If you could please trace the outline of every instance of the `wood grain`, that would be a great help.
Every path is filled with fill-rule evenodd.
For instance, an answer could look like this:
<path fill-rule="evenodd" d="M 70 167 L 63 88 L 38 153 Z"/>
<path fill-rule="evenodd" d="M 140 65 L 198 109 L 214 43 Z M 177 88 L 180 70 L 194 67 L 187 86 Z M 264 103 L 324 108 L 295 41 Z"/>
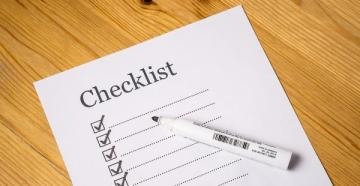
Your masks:
<path fill-rule="evenodd" d="M 260 41 L 289 97 L 308 136 L 334 185 L 360 185 L 360 1 L 356 0 L 221 0 L 184 0 L 180 1 L 156 0 L 151 5 L 143 5 L 140 0 L 24 0 L 0 0 L 0 185 L 72 185 L 70 180 L 50 128 L 33 87 L 33 82 L 105 55 L 128 47 L 193 22 L 238 5 L 243 6 L 258 36 Z"/>

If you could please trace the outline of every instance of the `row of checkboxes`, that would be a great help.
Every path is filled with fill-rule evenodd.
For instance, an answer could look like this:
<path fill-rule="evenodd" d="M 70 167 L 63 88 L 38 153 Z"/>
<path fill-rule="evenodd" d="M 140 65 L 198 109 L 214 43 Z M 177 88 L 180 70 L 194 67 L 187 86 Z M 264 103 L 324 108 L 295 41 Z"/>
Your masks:
<path fill-rule="evenodd" d="M 105 131 L 104 121 L 105 115 L 102 115 L 100 119 L 96 121 L 91 123 L 91 127 L 94 133 L 94 134 L 103 133 L 103 131 Z M 107 132 L 96 137 L 97 142 L 99 146 L 100 147 L 104 147 L 110 144 L 111 144 L 110 136 L 111 130 L 108 130 Z M 107 162 L 111 160 L 116 159 L 115 146 L 112 146 L 112 147 L 105 150 L 102 153 L 105 160 Z"/>
<path fill-rule="evenodd" d="M 102 133 L 106 130 L 104 124 L 104 119 L 105 115 L 102 115 L 100 119 L 96 121 L 91 123 L 91 127 L 94 133 L 95 134 Z M 111 144 L 110 135 L 111 131 L 110 128 L 107 132 L 96 137 L 96 139 L 100 148 L 104 147 L 110 144 Z M 110 171 L 111 176 L 116 176 L 122 173 L 123 171 L 121 167 L 122 161 L 120 160 L 112 164 L 108 165 L 109 173 Z M 111 146 L 113 147 L 107 149 L 103 151 L 102 152 L 105 162 L 108 162 L 117 158 L 115 150 L 115 146 Z M 115 186 L 128 186 L 127 179 L 126 181 L 127 172 L 125 172 L 121 178 L 114 180 L 114 182 Z"/>

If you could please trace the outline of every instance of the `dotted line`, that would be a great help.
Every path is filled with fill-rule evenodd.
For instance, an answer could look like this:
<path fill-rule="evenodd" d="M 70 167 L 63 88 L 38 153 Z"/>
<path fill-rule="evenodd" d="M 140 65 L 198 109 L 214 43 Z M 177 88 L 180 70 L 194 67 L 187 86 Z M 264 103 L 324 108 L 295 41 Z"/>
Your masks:
<path fill-rule="evenodd" d="M 215 103 L 214 102 L 209 104 L 196 109 L 189 112 L 188 112 L 176 117 L 176 118 L 180 118 L 190 114 L 198 111 L 210 106 L 214 105 Z"/>
<path fill-rule="evenodd" d="M 201 94 L 206 92 L 210 89 L 206 89 L 201 91 L 186 97 L 182 98 L 178 100 L 162 106 L 155 109 L 142 114 L 126 120 L 119 123 L 113 125 L 108 128 L 112 128 L 114 127 L 130 121 L 138 118 L 148 114 L 162 109 L 170 106 L 185 100 Z"/>
<path fill-rule="evenodd" d="M 218 117 L 212 119 L 205 122 L 201 124 L 201 126 L 205 126 L 209 123 L 211 122 L 219 119 L 223 117 L 222 116 L 218 116 Z"/>
<path fill-rule="evenodd" d="M 200 157 L 184 164 L 178 166 L 161 173 L 157 174 L 153 176 L 140 181 L 132 185 L 134 186 L 145 182 L 149 180 L 153 179 L 157 177 L 165 174 L 175 170 L 183 167 L 200 160 L 215 154 L 223 150 L 218 150 L 216 151 L 215 151 L 206 155 Z"/>
<path fill-rule="evenodd" d="M 156 144 L 171 138 L 175 136 L 176 135 L 172 135 L 167 137 L 154 142 L 141 147 L 128 152 L 121 155 L 119 156 L 122 157 L 137 151 L 148 147 Z"/>
<path fill-rule="evenodd" d="M 170 155 L 178 152 L 185 149 L 190 147 L 198 143 L 199 142 L 194 142 L 196 143 L 193 143 L 189 145 L 183 147 L 168 153 L 153 159 L 140 164 L 132 167 L 126 170 L 127 171 L 129 171 L 137 168 L 152 162 L 163 158 Z"/>
<path fill-rule="evenodd" d="M 129 171 L 149 163 L 155 161 L 172 154 L 178 152 L 196 144 L 198 143 L 196 142 L 194 143 L 171 152 L 167 154 L 166 154 L 154 159 L 147 162 L 145 162 L 139 165 L 137 165 L 126 170 Z M 131 151 L 126 153 L 122 155 L 121 156 L 121 157 L 127 155 L 131 153 L 150 146 L 162 141 L 164 141 L 171 138 L 175 136 L 176 135 L 173 135 L 162 139 L 158 141 L 147 145 Z M 203 123 L 202 125 L 205 125 L 211 122 L 221 118 L 221 116 L 214 118 Z M 117 142 L 118 140 L 114 141 Z M 152 127 L 148 128 L 149 129 Z"/>
<path fill-rule="evenodd" d="M 192 178 L 179 183 L 173 186 L 179 186 L 186 183 L 198 178 L 211 173 L 223 168 L 224 168 L 241 160 L 242 159 L 237 159 L 237 160 L 230 162 L 221 166 L 216 168 L 204 173 Z"/>
<path fill-rule="evenodd" d="M 227 184 L 236 180 L 244 177 L 248 175 L 248 173 L 242 175 L 227 181 L 220 184 L 217 186 L 222 186 Z"/>
<path fill-rule="evenodd" d="M 115 142 L 118 142 L 125 139 L 141 133 L 154 128 L 159 126 L 159 124 L 152 126 L 136 132 L 132 134 L 125 136 L 119 139 L 115 140 Z M 207 105 L 206 105 L 191 111 L 181 115 L 176 118 L 178 118 L 182 117 L 191 113 L 193 113 L 203 109 L 216 103 L 212 103 Z M 206 123 L 201 124 L 201 126 L 205 126 L 208 123 L 218 119 L 222 117 L 220 116 L 218 117 L 213 119 L 205 122 Z"/>
<path fill-rule="evenodd" d="M 136 132 L 129 135 L 123 137 L 119 139 L 115 140 L 115 142 L 117 142 L 125 139 L 138 134 L 146 131 L 159 126 L 159 124 L 152 126 Z"/>

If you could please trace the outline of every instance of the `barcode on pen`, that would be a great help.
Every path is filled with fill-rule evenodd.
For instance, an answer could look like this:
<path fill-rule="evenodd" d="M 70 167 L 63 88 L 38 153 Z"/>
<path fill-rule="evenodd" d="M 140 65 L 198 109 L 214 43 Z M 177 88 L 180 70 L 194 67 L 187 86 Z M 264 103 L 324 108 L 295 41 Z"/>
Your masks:
<path fill-rule="evenodd" d="M 214 139 L 221 142 L 229 144 L 235 146 L 245 149 L 248 149 L 250 144 L 248 142 L 237 140 L 239 139 L 235 139 L 221 134 L 215 133 L 214 132 L 213 139 Z"/>

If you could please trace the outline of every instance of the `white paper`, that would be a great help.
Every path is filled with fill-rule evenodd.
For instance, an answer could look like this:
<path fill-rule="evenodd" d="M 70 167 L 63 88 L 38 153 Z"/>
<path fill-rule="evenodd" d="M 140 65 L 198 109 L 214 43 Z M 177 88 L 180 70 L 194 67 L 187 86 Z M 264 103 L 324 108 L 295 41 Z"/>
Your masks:
<path fill-rule="evenodd" d="M 133 186 L 204 185 L 208 186 L 229 185 L 332 185 L 326 173 L 312 147 L 294 111 L 252 29 L 242 7 L 236 7 L 143 43 L 36 82 L 35 86 L 70 175 L 73 184 L 86 186 L 93 185 L 112 186 L 117 184 Z M 294 152 L 296 159 L 288 172 L 259 163 L 201 144 L 176 136 L 156 125 L 150 118 L 155 115 L 161 115 L 191 119 L 219 129 L 226 130 Z M 164 67 L 168 74 L 167 78 L 137 89 L 129 74 L 141 75 L 140 69 L 150 67 L 154 70 Z M 110 95 L 110 88 L 114 85 L 121 85 L 126 81 L 124 88 L 114 94 L 119 97 L 111 96 L 110 100 L 87 107 L 80 102 L 81 93 L 88 90 L 84 95 L 84 102 L 89 105 L 94 104 L 97 98 L 95 91 L 92 87 L 96 86 L 100 90 L 105 89 Z M 166 62 L 170 63 L 173 76 L 166 66 Z M 91 123 L 99 120 L 103 117 L 102 123 Z M 133 88 L 131 92 L 125 94 L 124 90 L 128 91 Z M 144 82 L 144 74 L 139 81 Z"/>

